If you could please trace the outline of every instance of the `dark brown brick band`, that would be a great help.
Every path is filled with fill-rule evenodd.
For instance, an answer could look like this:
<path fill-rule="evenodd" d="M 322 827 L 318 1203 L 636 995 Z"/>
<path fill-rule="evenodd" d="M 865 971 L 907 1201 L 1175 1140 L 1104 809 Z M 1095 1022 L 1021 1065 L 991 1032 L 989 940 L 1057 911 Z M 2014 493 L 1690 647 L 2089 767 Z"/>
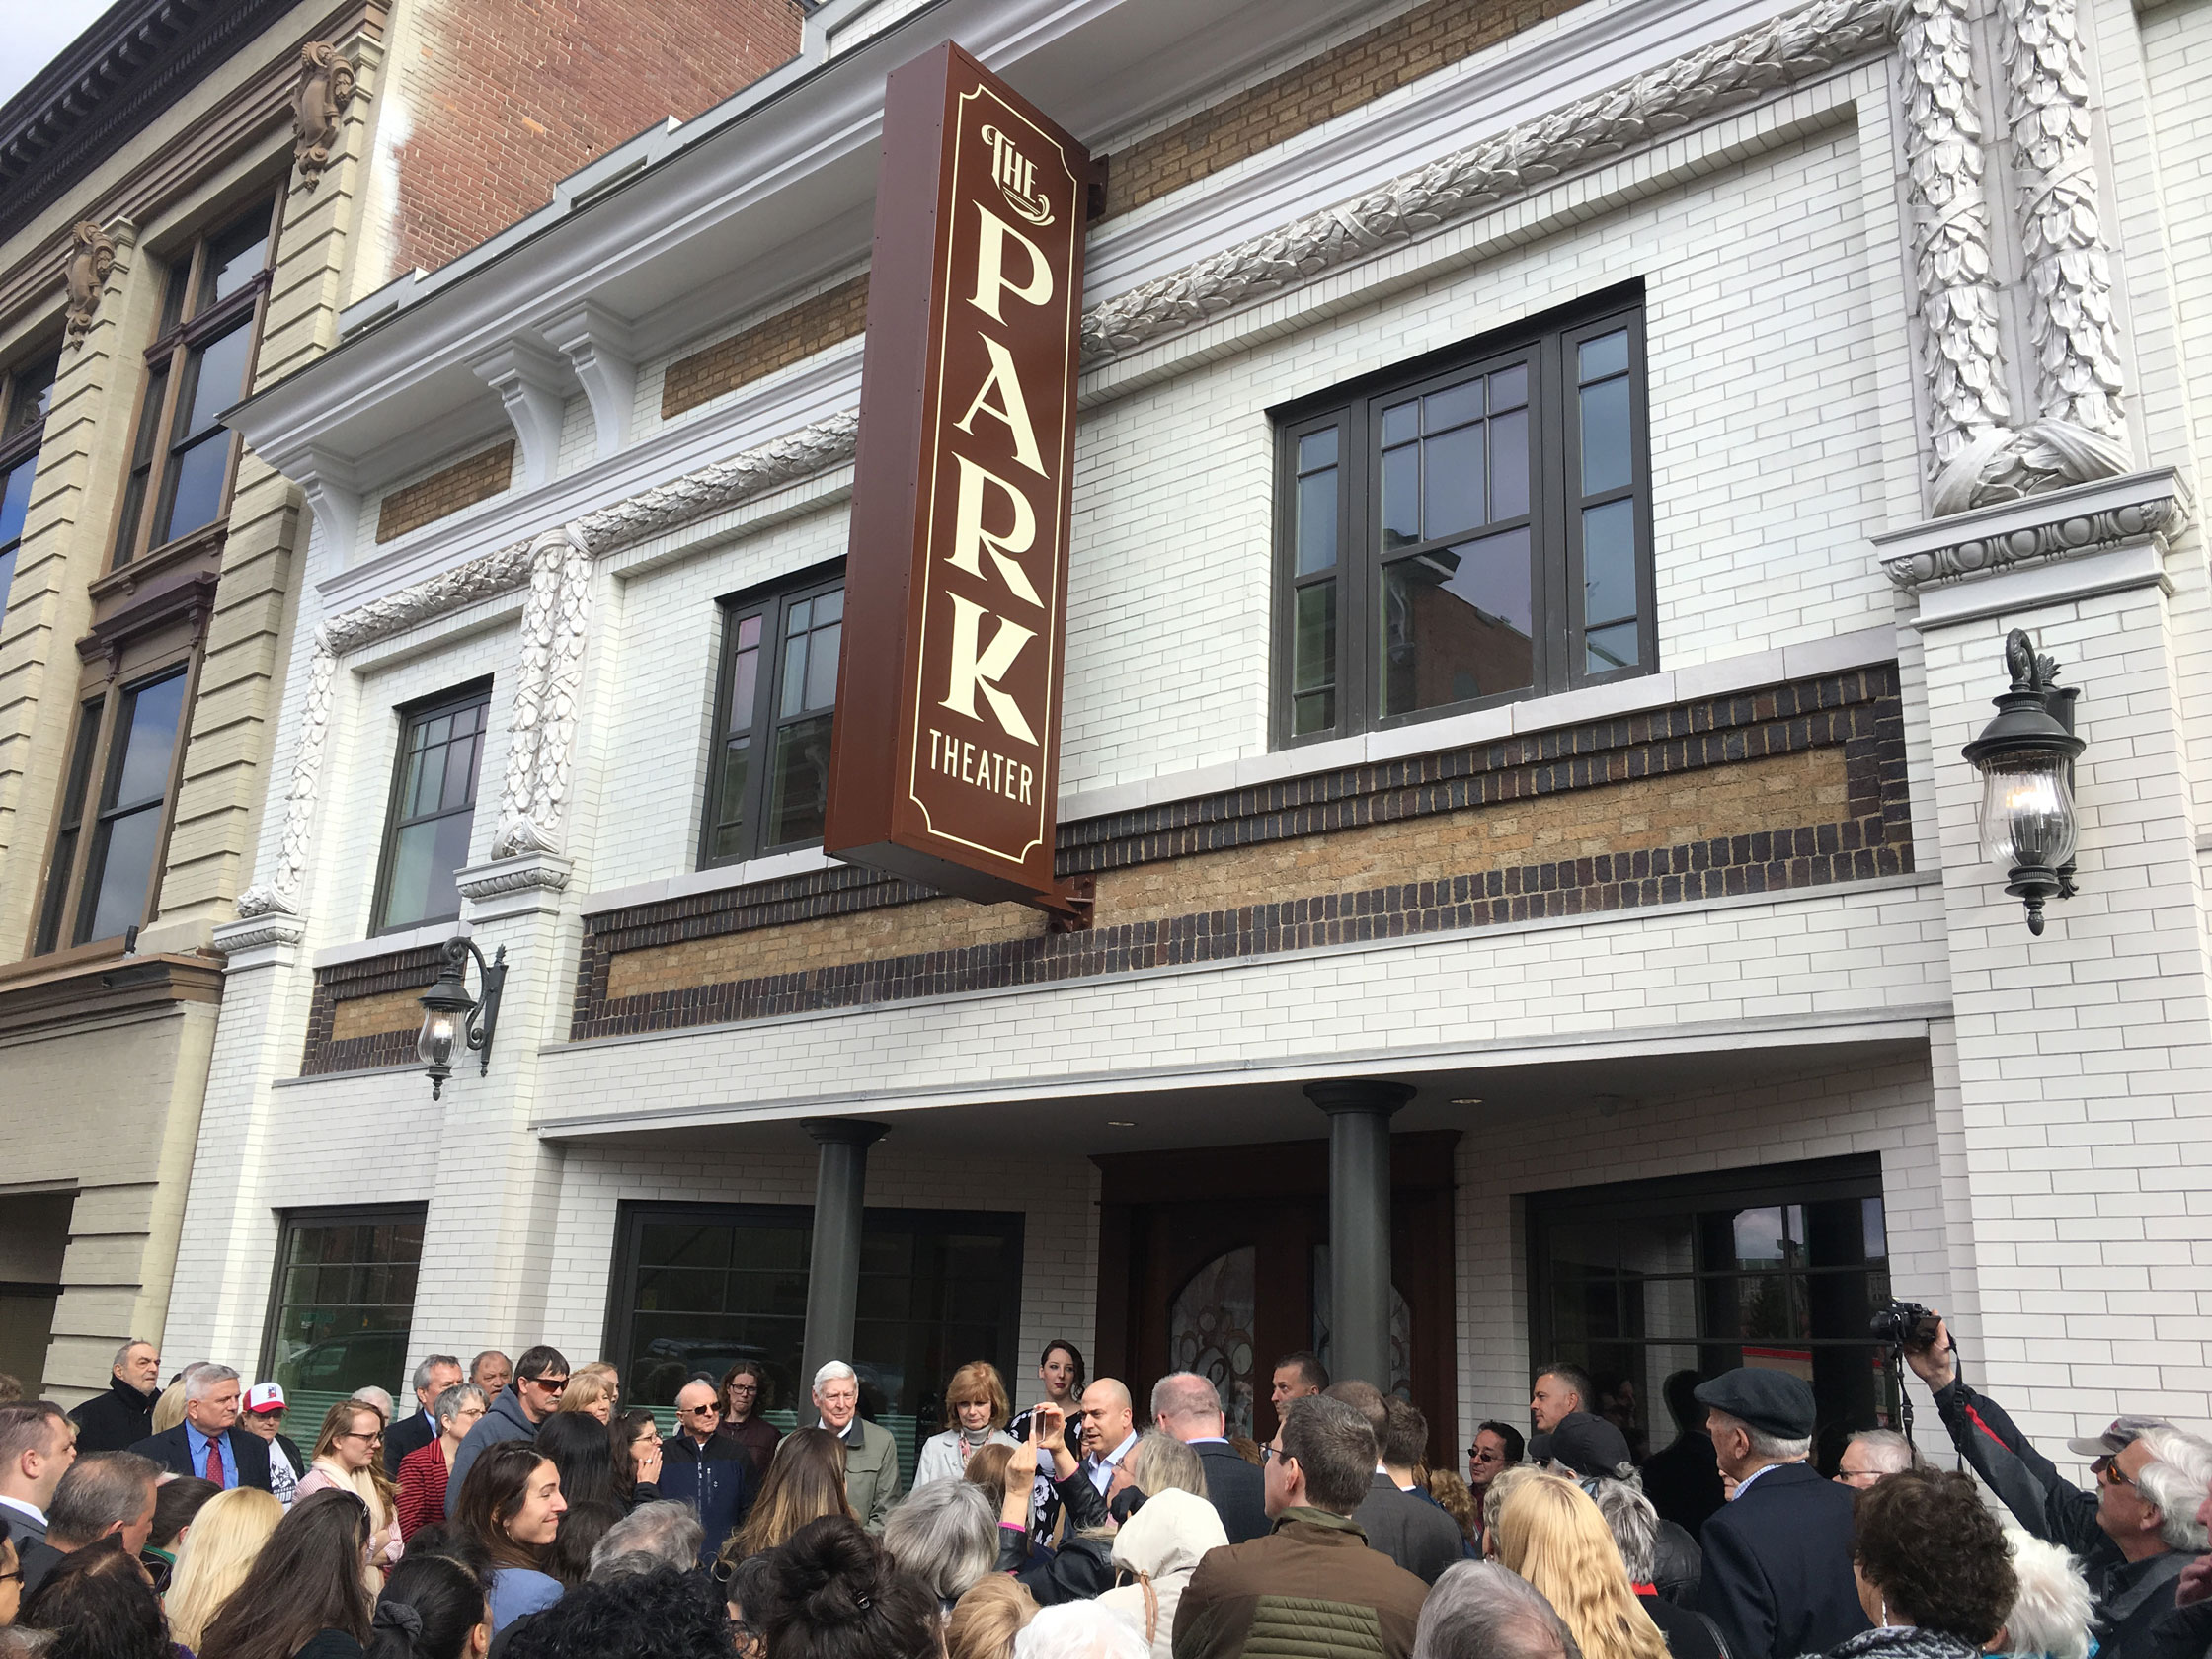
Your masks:
<path fill-rule="evenodd" d="M 398 1021 L 411 997 L 435 982 L 441 958 L 441 946 L 431 945 L 316 970 L 300 1074 L 320 1074 L 412 1063 L 421 1016 L 418 1008 L 401 1025 Z M 349 1036 L 334 1036 L 343 1003 L 360 1003 L 373 999 L 390 1005 L 391 1028 Z"/>
<path fill-rule="evenodd" d="M 1912 870 L 1902 713 L 1892 665 L 1611 720 L 1063 825 L 1058 863 L 1062 875 L 1094 873 L 1492 805 L 1840 748 L 1847 798 L 1840 809 L 1809 817 L 1810 803 L 1791 801 L 1736 833 L 1236 908 L 1099 927 L 1085 934 L 1029 936 L 611 997 L 609 968 L 619 955 L 925 901 L 926 891 L 864 871 L 843 869 L 587 916 L 570 1036 L 581 1039 L 1267 954 L 1325 945 L 1809 887 Z"/>

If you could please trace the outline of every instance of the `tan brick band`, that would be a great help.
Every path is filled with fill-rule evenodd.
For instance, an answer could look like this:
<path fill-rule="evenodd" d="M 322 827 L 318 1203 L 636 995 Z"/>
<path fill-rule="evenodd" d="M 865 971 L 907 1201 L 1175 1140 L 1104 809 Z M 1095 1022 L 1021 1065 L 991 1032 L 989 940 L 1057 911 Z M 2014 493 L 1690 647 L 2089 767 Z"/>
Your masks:
<path fill-rule="evenodd" d="M 869 277 L 864 274 L 788 308 L 748 329 L 672 363 L 663 382 L 662 416 L 668 420 L 864 332 Z"/>
<path fill-rule="evenodd" d="M 512 439 L 477 453 L 416 483 L 385 495 L 380 506 L 375 540 L 380 545 L 421 527 L 504 492 L 512 483 L 515 445 Z"/>

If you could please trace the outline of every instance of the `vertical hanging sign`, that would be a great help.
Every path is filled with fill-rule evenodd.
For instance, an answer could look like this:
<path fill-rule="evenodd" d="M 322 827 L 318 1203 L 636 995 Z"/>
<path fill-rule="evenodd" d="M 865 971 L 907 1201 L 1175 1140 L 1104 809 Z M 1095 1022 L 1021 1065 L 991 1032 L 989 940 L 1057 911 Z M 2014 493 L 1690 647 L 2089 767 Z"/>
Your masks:
<path fill-rule="evenodd" d="M 1086 150 L 971 57 L 949 42 L 895 70 L 887 81 L 826 846 L 834 855 L 981 902 L 1018 901 L 1073 916 L 1082 907 L 1053 875 L 1061 694 L 1086 199 L 1093 167 Z"/>

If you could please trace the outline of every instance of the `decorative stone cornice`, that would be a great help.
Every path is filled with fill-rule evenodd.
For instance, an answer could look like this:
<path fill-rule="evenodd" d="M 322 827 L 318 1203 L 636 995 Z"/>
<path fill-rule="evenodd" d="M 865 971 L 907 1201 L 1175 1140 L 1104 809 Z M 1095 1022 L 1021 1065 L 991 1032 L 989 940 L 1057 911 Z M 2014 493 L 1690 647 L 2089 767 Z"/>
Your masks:
<path fill-rule="evenodd" d="M 234 958 L 243 952 L 271 945 L 288 946 L 297 944 L 304 938 L 306 925 L 303 918 L 281 910 L 269 910 L 216 926 L 213 930 L 213 949 L 228 958 Z"/>
<path fill-rule="evenodd" d="M 1932 588 L 1973 581 L 2016 569 L 2083 558 L 2131 544 L 2148 542 L 2163 553 L 2189 523 L 2194 504 L 2176 472 L 2169 467 L 2096 481 L 1970 511 L 1872 538 L 1885 573 L 1898 589 L 1916 594 Z"/>
<path fill-rule="evenodd" d="M 558 892 L 568 887 L 573 868 L 569 860 L 550 853 L 536 851 L 496 857 L 487 863 L 462 868 L 455 876 L 456 889 L 465 900 L 481 902 L 519 892 L 542 891 Z"/>
<path fill-rule="evenodd" d="M 1610 160 L 1683 126 L 1765 99 L 1887 48 L 1893 12 L 1886 0 L 1819 0 L 1815 3 L 1569 104 L 1331 206 L 1115 296 L 1087 312 L 1081 325 L 1085 362 L 1099 361 L 1376 252 L 1552 183 L 1563 174 Z"/>

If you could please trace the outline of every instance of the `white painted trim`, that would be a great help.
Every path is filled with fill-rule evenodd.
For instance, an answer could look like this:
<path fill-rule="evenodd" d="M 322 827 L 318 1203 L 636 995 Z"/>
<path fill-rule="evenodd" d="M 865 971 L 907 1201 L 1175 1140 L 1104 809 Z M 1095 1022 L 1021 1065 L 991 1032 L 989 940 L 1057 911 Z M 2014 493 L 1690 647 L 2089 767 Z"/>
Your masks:
<path fill-rule="evenodd" d="M 453 937 L 469 937 L 471 930 L 468 921 L 448 921 L 396 931 L 325 947 L 314 951 L 309 965 L 316 970 L 347 963 L 376 958 L 442 943 Z"/>
<path fill-rule="evenodd" d="M 2014 615 L 2109 592 L 2152 585 L 2172 592 L 2159 547 L 2147 540 L 2083 558 L 2012 571 L 1954 586 L 1923 591 L 1918 615 L 1909 625 L 1920 633 L 2004 615 Z"/>

